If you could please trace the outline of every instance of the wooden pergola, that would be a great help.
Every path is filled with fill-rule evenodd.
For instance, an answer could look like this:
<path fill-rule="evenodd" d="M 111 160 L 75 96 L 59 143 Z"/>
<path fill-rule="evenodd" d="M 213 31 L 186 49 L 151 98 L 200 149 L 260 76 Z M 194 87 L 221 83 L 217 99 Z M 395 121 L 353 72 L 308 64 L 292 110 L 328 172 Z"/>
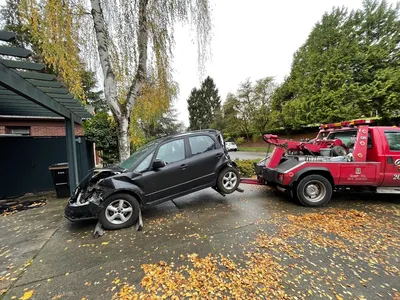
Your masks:
<path fill-rule="evenodd" d="M 12 116 L 62 117 L 65 119 L 66 131 L 66 143 L 69 168 L 70 189 L 71 195 L 78 183 L 78 177 L 77 158 L 75 140 L 75 123 L 82 124 L 83 119 L 91 118 L 92 116 L 79 101 L 70 94 L 68 89 L 52 74 L 43 73 L 45 66 L 39 63 L 33 63 L 26 60 L 32 53 L 26 49 L 7 45 L 0 45 L 0 115 Z M 0 41 L 11 42 L 15 39 L 16 35 L 12 32 L 0 31 Z"/>

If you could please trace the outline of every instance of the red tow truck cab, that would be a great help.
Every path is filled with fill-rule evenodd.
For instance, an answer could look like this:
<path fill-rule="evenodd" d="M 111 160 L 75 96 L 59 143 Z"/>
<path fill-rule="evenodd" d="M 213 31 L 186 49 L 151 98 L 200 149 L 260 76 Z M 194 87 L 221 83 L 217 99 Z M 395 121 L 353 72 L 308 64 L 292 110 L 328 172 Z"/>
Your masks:
<path fill-rule="evenodd" d="M 374 127 L 363 124 L 356 127 L 342 129 L 342 131 L 348 130 L 356 133 L 353 147 L 346 155 L 337 157 L 304 155 L 300 156 L 286 155 L 286 147 L 276 146 L 271 155 L 254 166 L 259 182 L 275 187 L 280 190 L 289 192 L 292 197 L 298 200 L 305 206 L 321 206 L 329 202 L 334 191 L 352 189 L 365 190 L 382 193 L 400 194 L 400 127 Z"/>

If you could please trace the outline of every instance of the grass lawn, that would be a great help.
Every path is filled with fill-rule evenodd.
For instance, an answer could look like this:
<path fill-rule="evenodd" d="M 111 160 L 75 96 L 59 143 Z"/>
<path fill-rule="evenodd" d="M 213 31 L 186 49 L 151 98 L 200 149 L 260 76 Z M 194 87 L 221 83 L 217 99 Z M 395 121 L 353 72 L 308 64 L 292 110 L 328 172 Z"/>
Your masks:
<path fill-rule="evenodd" d="M 238 151 L 253 152 L 266 152 L 267 148 L 268 147 L 238 147 Z"/>

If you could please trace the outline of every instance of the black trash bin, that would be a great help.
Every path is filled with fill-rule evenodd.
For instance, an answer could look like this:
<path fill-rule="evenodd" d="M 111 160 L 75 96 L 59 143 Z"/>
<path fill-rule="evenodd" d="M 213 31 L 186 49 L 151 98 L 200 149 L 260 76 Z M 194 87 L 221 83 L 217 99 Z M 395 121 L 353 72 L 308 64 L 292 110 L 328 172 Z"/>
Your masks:
<path fill-rule="evenodd" d="M 69 174 L 68 163 L 57 163 L 59 164 L 54 164 L 49 167 L 49 169 L 51 172 L 55 189 L 56 191 L 57 198 L 66 198 L 70 196 Z"/>

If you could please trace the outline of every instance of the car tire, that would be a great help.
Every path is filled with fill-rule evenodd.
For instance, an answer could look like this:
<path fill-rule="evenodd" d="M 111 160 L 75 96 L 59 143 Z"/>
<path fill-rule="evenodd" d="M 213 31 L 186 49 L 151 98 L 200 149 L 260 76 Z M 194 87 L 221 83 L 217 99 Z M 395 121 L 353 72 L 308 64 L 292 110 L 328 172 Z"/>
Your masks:
<path fill-rule="evenodd" d="M 98 216 L 99 221 L 104 228 L 109 230 L 113 230 L 130 227 L 136 223 L 139 217 L 139 212 L 140 208 L 137 199 L 131 195 L 124 193 L 119 193 L 109 196 L 103 203 L 103 207 L 100 212 Z"/>
<path fill-rule="evenodd" d="M 236 191 L 237 188 L 240 182 L 240 175 L 237 169 L 233 167 L 225 167 L 225 168 L 221 170 L 218 176 L 217 180 L 217 184 L 218 188 L 222 193 L 226 194 L 230 194 Z"/>
<path fill-rule="evenodd" d="M 329 202 L 332 196 L 333 190 L 332 186 L 328 179 L 323 176 L 319 175 L 309 175 L 305 177 L 297 184 L 295 193 L 297 194 L 297 199 L 305 206 L 313 207 L 317 207 L 325 205 Z"/>
<path fill-rule="evenodd" d="M 234 149 L 235 153 L 237 150 L 238 149 Z"/>

